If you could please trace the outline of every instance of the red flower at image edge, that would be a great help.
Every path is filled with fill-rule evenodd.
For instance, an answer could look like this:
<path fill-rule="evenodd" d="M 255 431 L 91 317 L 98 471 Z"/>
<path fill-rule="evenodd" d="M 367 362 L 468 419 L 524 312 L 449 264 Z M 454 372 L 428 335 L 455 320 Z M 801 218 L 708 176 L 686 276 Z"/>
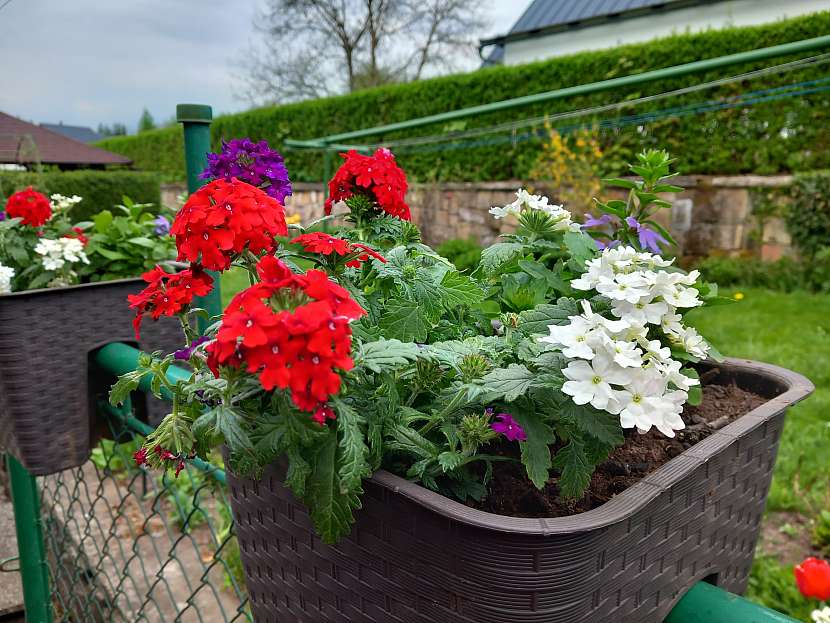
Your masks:
<path fill-rule="evenodd" d="M 357 194 L 368 194 L 384 212 L 407 221 L 411 219 L 410 210 L 405 200 L 405 196 L 408 186 L 405 173 L 396 163 L 394 156 L 388 149 L 380 148 L 371 156 L 365 156 L 353 150 L 341 155 L 345 160 L 329 183 L 329 196 L 325 203 L 325 213 L 330 215 L 333 203 L 345 200 Z"/>
<path fill-rule="evenodd" d="M 322 410 L 330 397 L 339 391 L 341 382 L 338 372 L 352 369 L 350 320 L 363 316 L 366 312 L 350 297 L 348 291 L 330 280 L 324 271 L 311 270 L 303 274 L 295 274 L 277 258 L 267 255 L 257 264 L 257 270 L 263 281 L 237 294 L 227 308 L 216 340 L 207 347 L 208 364 L 218 377 L 220 366 L 243 367 L 249 372 L 257 375 L 263 388 L 269 391 L 277 388 L 290 391 L 292 400 L 298 409 L 315 413 L 315 421 L 334 419 L 333 410 Z M 275 309 L 267 303 L 270 299 L 286 303 L 287 309 Z M 292 300 L 300 303 L 293 307 Z"/>
<path fill-rule="evenodd" d="M 386 263 L 387 259 L 366 245 L 359 243 L 350 243 L 346 240 L 323 233 L 309 233 L 297 237 L 291 240 L 291 244 L 300 244 L 306 252 L 317 253 L 328 256 L 334 254 L 341 256 L 352 254 L 358 254 L 355 258 L 346 263 L 346 266 L 358 268 L 362 262 L 367 261 L 370 257 Z"/>
<path fill-rule="evenodd" d="M 167 273 L 159 266 L 141 276 L 149 285 L 137 294 L 128 296 L 130 308 L 136 310 L 136 316 L 133 322 L 136 338 L 140 340 L 140 326 L 144 315 L 149 314 L 155 321 L 163 315 L 172 316 L 179 314 L 191 303 L 194 297 L 207 295 L 213 288 L 213 279 L 200 267 L 195 265 L 189 269 L 173 274 Z"/>
<path fill-rule="evenodd" d="M 794 573 L 799 590 L 803 596 L 821 601 L 826 601 L 830 600 L 830 562 L 812 557 L 805 560 L 794 568 Z"/>
<path fill-rule="evenodd" d="M 175 236 L 179 260 L 198 262 L 207 269 L 220 271 L 228 268 L 233 258 L 247 249 L 256 254 L 273 251 L 276 245 L 273 237 L 288 235 L 284 206 L 261 190 L 233 177 L 229 182 L 220 179 L 205 185 L 190 197 L 176 216 L 171 227 L 171 234 Z"/>
<path fill-rule="evenodd" d="M 8 199 L 6 205 L 6 214 L 11 218 L 22 218 L 21 224 L 35 227 L 39 227 L 48 222 L 52 215 L 51 205 L 49 199 L 44 195 L 29 187 L 26 189 L 12 194 Z"/>

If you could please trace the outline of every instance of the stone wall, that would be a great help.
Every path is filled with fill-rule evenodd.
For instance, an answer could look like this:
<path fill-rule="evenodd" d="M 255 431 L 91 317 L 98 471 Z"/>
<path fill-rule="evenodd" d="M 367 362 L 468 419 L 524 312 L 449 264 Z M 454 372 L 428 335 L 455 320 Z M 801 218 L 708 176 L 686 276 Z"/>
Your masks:
<path fill-rule="evenodd" d="M 755 248 L 765 259 L 776 259 L 789 251 L 790 239 L 782 218 L 770 218 L 760 226 L 753 212 L 753 203 L 759 190 L 786 187 L 792 182 L 791 176 L 687 176 L 675 178 L 674 183 L 685 188 L 684 192 L 665 196 L 674 206 L 671 211 L 661 211 L 656 219 L 667 227 L 678 241 L 683 256 L 703 256 L 713 253 L 736 254 Z M 495 220 L 487 211 L 492 206 L 503 205 L 512 201 L 520 181 L 506 182 L 423 184 L 415 184 L 407 195 L 414 221 L 421 229 L 425 242 L 434 246 L 452 238 L 475 238 L 484 245 L 492 243 L 500 234 L 511 230 L 514 224 L 511 219 Z M 322 216 L 325 196 L 322 185 L 298 183 L 285 203 L 289 213 L 299 214 L 303 223 Z M 180 185 L 163 185 L 162 199 L 166 206 L 176 207 L 176 198 L 185 188 Z M 555 197 L 555 192 L 545 188 L 545 183 L 531 184 L 535 191 Z"/>

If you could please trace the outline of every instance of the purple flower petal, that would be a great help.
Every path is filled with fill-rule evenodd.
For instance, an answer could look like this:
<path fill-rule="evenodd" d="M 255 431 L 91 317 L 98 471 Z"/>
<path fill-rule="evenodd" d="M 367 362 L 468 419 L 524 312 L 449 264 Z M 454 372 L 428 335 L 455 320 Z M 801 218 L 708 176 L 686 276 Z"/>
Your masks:
<path fill-rule="evenodd" d="M 659 255 L 662 251 L 658 243 L 669 245 L 669 242 L 657 232 L 645 225 L 640 224 L 634 217 L 630 216 L 626 218 L 626 223 L 637 232 L 639 243 L 642 249 L 647 249 Z"/>
<path fill-rule="evenodd" d="M 186 361 L 190 359 L 198 346 L 210 340 L 210 338 L 206 336 L 200 336 L 194 340 L 189 346 L 174 352 L 174 358 L 178 360 L 182 360 Z"/>
<path fill-rule="evenodd" d="M 583 229 L 585 229 L 597 227 L 601 227 L 612 223 L 612 217 L 608 214 L 604 214 L 597 218 L 591 214 L 588 214 L 586 219 L 582 226 Z"/>
<path fill-rule="evenodd" d="M 159 215 L 154 221 L 155 225 L 154 232 L 156 235 L 161 236 L 168 235 L 170 231 L 171 224 L 169 220 L 163 215 Z"/>
<path fill-rule="evenodd" d="M 491 423 L 491 429 L 497 433 L 501 434 L 511 441 L 527 441 L 527 435 L 523 428 L 518 424 L 510 414 L 506 413 L 500 413 L 496 415 L 498 421 Z"/>
<path fill-rule="evenodd" d="M 223 141 L 221 153 L 207 153 L 208 166 L 200 175 L 200 179 L 224 179 L 228 181 L 233 177 L 263 189 L 268 195 L 283 203 L 286 197 L 292 194 L 292 188 L 283 156 L 277 151 L 271 149 L 265 140 L 255 143 L 248 138 Z"/>

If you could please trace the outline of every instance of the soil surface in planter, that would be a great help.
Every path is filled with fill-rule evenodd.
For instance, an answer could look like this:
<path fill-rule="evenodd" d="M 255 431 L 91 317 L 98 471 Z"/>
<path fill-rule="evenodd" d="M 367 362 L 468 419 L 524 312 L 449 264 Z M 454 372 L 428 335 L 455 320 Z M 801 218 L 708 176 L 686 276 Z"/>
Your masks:
<path fill-rule="evenodd" d="M 612 453 L 607 461 L 597 467 L 588 490 L 582 498 L 577 500 L 564 500 L 560 497 L 556 476 L 549 480 L 544 489 L 539 490 L 528 480 L 523 466 L 518 462 L 497 462 L 493 464 L 493 479 L 490 484 L 488 496 L 481 503 L 467 502 L 471 506 L 495 514 L 519 517 L 555 517 L 573 515 L 598 507 L 684 451 L 719 429 L 769 400 L 733 385 L 704 384 L 702 404 L 695 407 L 687 405 L 682 416 L 687 428 L 677 432 L 676 438 L 668 438 L 655 430 L 643 435 L 633 431 L 626 431 L 626 441 Z M 518 457 L 517 444 L 504 444 L 496 453 Z M 552 452 L 558 450 L 558 446 L 552 446 Z"/>

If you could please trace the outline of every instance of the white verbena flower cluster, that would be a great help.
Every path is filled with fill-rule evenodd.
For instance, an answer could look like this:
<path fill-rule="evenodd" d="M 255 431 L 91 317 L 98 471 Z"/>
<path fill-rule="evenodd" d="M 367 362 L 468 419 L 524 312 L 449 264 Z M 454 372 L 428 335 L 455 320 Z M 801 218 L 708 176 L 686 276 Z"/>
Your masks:
<path fill-rule="evenodd" d="M 830 606 L 826 606 L 820 610 L 814 610 L 811 614 L 811 618 L 814 623 L 830 623 Z"/>
<path fill-rule="evenodd" d="M 44 269 L 48 271 L 60 270 L 65 264 L 81 262 L 88 264 L 90 263 L 83 249 L 83 244 L 79 239 L 75 238 L 62 237 L 58 239 L 41 239 L 35 247 L 35 252 L 42 256 L 42 261 Z"/>
<path fill-rule="evenodd" d="M 0 264 L 0 294 L 6 294 L 12 291 L 11 285 L 11 281 L 14 277 L 15 273 L 14 269 Z"/>
<path fill-rule="evenodd" d="M 82 197 L 75 195 L 68 197 L 57 193 L 50 196 L 52 209 L 56 211 L 62 211 L 70 209 L 77 204 L 82 201 Z"/>
<path fill-rule="evenodd" d="M 587 404 L 620 416 L 621 426 L 646 432 L 653 426 L 669 437 L 685 426 L 680 416 L 690 388 L 699 382 L 681 373 L 682 363 L 671 357 L 671 351 L 659 337 L 699 358 L 707 356 L 709 346 L 693 328 L 684 326 L 676 310 L 702 305 L 698 291 L 691 287 L 700 275 L 695 271 L 689 274 L 661 270 L 673 263 L 656 255 L 640 252 L 630 247 L 605 250 L 601 257 L 587 262 L 588 272 L 570 283 L 573 288 L 586 291 L 593 290 L 611 300 L 612 312 L 619 320 L 609 320 L 592 311 L 589 301 L 582 301 L 584 314 L 570 317 L 567 325 L 549 327 L 550 335 L 539 339 L 559 347 L 571 361 L 563 372 L 567 380 L 562 389 L 579 405 Z"/>
<path fill-rule="evenodd" d="M 524 189 L 519 189 L 516 193 L 517 200 L 502 207 L 493 207 L 488 211 L 497 219 L 505 218 L 508 214 L 520 215 L 523 210 L 539 210 L 551 217 L 554 222 L 554 230 L 559 231 L 571 230 L 578 231 L 581 225 L 572 221 L 570 212 L 561 205 L 549 204 L 549 198 L 539 195 L 533 195 Z"/>

